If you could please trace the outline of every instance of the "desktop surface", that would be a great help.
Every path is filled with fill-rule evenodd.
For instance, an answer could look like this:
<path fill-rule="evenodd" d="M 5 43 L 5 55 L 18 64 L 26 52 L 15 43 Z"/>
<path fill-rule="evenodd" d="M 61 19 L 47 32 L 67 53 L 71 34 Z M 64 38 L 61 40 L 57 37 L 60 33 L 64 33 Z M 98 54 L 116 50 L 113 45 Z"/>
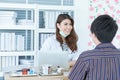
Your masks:
<path fill-rule="evenodd" d="M 17 77 L 13 77 L 8 74 L 5 74 L 4 80 L 68 80 L 68 77 L 63 75 L 59 76 L 39 76 L 41 75 L 33 76 L 29 76 Z"/>

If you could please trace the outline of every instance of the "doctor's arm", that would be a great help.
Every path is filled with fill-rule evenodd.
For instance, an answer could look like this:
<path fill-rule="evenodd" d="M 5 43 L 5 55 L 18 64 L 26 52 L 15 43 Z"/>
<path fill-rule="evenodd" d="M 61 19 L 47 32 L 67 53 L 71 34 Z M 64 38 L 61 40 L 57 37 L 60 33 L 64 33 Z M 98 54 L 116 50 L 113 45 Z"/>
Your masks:
<path fill-rule="evenodd" d="M 48 39 L 46 39 L 41 47 L 40 51 L 44 51 L 42 52 L 50 50 L 50 47 L 51 45 Z"/>
<path fill-rule="evenodd" d="M 76 53 L 72 53 L 74 54 L 72 59 L 73 60 L 69 61 L 69 65 L 71 69 L 75 64 L 79 56 L 80 55 L 78 51 L 74 52 Z"/>

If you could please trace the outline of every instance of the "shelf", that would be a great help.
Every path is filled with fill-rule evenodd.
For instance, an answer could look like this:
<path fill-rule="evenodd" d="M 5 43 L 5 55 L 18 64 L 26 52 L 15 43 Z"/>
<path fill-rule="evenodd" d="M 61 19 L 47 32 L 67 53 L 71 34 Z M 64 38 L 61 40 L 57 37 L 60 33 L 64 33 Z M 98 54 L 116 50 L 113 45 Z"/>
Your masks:
<path fill-rule="evenodd" d="M 11 30 L 15 29 L 20 30 L 34 30 L 36 28 L 34 26 L 30 25 L 0 25 L 1 26 L 0 29 L 7 29 Z"/>
<path fill-rule="evenodd" d="M 20 52 L 16 51 L 18 52 L 14 51 L 9 52 L 11 51 L 7 52 L 0 52 L 0 56 L 35 56 L 35 54 L 36 56 L 35 51 L 20 51 L 22 52 L 18 51 Z"/>
<path fill-rule="evenodd" d="M 54 5 L 47 5 L 46 7 L 46 5 L 32 4 L 20 4 L 16 3 L 18 4 L 8 3 L 0 3 L 0 9 L 25 9 L 23 10 L 28 9 L 28 10 L 31 9 L 37 9 L 35 8 L 40 9 L 53 10 L 59 10 L 57 9 L 62 10 L 74 10 L 74 7 L 72 6 L 68 6 L 58 5 L 60 6 L 56 5 L 58 6 Z"/>
<path fill-rule="evenodd" d="M 33 5 L 27 4 L 18 4 L 6 3 L 0 3 L 0 9 L 25 9 L 23 10 L 28 9 L 35 9 L 36 8 L 36 4 L 31 4 Z"/>
<path fill-rule="evenodd" d="M 37 9 L 44 10 L 65 10 L 69 11 L 70 10 L 74 10 L 74 7 L 72 6 L 60 6 L 62 5 L 58 6 L 53 5 L 55 6 L 52 5 L 48 6 L 50 5 L 45 6 L 47 5 L 36 5 Z"/>
<path fill-rule="evenodd" d="M 55 29 L 38 29 L 38 32 L 43 33 L 55 33 Z"/>

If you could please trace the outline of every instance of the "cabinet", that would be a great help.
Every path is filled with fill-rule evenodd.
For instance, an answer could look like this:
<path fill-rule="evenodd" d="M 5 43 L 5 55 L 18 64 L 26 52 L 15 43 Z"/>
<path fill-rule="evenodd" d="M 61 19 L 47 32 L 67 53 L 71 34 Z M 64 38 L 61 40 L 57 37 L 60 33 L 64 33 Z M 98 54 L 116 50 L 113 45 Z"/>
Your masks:
<path fill-rule="evenodd" d="M 74 4 L 73 0 L 53 0 L 49 1 L 45 0 L 8 0 L 1 0 L 0 3 L 0 27 L 0 55 L 0 71 L 1 73 L 6 66 L 6 68 L 9 67 L 24 64 L 32 64 L 35 66 L 38 64 L 36 63 L 38 51 L 40 50 L 41 46 L 46 38 L 54 34 L 55 32 L 55 23 L 57 16 L 61 13 L 67 13 L 71 15 L 74 19 Z M 13 15 L 10 18 L 9 14 L 13 14 L 14 14 L 14 18 L 13 20 Z M 24 60 L 31 61 L 29 63 Z M 2 17 L 3 15 L 8 17 Z M 13 13 L 10 13 L 11 12 Z"/>

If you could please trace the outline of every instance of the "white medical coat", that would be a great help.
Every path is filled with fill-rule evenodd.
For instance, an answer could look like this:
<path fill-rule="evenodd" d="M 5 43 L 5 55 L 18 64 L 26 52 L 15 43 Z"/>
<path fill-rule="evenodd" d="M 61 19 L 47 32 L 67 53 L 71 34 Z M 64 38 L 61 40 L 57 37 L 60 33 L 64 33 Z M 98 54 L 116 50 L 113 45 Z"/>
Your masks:
<path fill-rule="evenodd" d="M 51 50 L 56 51 L 62 51 L 62 49 L 59 42 L 56 40 L 56 36 L 54 35 L 46 39 L 41 48 L 40 51 L 53 51 Z M 77 59 L 79 56 L 78 52 L 76 50 L 74 53 L 69 49 L 68 53 L 69 59 L 69 61 L 76 60 L 77 60 Z"/>

